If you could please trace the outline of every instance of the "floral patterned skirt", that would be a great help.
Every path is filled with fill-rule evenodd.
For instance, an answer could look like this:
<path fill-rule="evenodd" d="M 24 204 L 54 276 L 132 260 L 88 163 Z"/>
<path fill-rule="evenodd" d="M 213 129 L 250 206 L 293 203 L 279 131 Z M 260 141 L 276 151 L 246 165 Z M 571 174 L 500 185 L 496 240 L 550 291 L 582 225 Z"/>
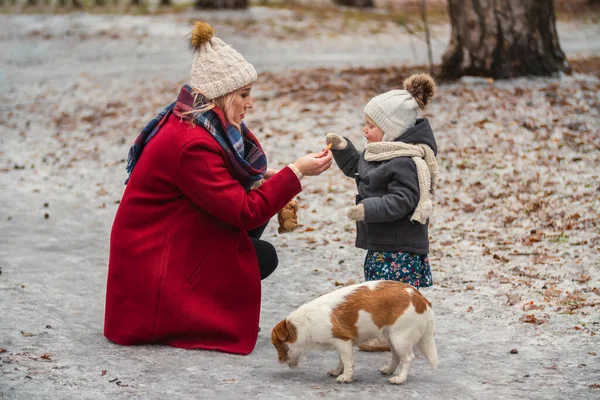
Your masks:
<path fill-rule="evenodd" d="M 382 280 L 390 280 L 403 282 L 411 285 L 417 288 L 432 286 L 433 282 L 429 261 L 427 255 L 397 252 L 381 252 L 368 250 L 365 260 L 364 267 L 365 281 Z"/>

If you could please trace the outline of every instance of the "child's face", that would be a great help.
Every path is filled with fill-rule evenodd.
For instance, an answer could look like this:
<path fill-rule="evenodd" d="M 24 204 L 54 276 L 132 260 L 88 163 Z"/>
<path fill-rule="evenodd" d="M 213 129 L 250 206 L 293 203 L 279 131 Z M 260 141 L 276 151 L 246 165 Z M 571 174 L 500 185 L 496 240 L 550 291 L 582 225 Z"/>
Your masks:
<path fill-rule="evenodd" d="M 363 129 L 366 138 L 368 143 L 380 142 L 382 140 L 384 133 L 368 116 L 365 116 L 365 125 Z"/>

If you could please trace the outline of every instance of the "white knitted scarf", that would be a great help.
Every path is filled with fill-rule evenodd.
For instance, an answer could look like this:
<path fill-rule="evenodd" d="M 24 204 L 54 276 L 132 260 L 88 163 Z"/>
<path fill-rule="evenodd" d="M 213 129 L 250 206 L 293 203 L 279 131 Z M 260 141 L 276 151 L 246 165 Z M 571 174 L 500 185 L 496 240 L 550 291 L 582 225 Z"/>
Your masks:
<path fill-rule="evenodd" d="M 428 146 L 424 144 L 419 144 L 415 145 L 402 142 L 378 142 L 367 144 L 364 157 L 366 161 L 383 161 L 392 159 L 398 157 L 411 157 L 415 163 L 417 170 L 420 194 L 420 198 L 417 206 L 410 220 L 424 224 L 431 215 L 433 210 L 432 196 L 437 186 L 439 177 L 437 162 L 433 150 Z"/>

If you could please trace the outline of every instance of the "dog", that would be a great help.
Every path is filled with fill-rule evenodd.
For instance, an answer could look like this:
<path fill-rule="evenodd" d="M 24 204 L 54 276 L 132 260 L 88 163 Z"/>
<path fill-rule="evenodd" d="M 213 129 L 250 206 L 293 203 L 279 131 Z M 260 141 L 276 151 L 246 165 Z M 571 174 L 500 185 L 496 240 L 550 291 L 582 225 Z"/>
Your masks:
<path fill-rule="evenodd" d="M 351 382 L 354 370 L 353 347 L 375 338 L 389 343 L 393 359 L 378 371 L 386 375 L 393 374 L 402 361 L 400 373 L 388 379 L 392 384 L 401 384 L 406 381 L 410 366 L 415 357 L 413 351 L 415 345 L 426 358 L 432 367 L 436 368 L 438 363 L 437 349 L 434 340 L 434 314 L 430 302 L 414 287 L 404 283 L 392 281 L 370 281 L 364 283 L 348 286 L 324 295 L 301 306 L 273 328 L 271 337 L 273 345 L 277 349 L 279 362 L 292 367 L 297 367 L 303 354 L 310 349 L 337 350 L 339 354 L 339 362 L 337 368 L 327 371 L 329 375 L 337 377 L 337 383 Z"/>

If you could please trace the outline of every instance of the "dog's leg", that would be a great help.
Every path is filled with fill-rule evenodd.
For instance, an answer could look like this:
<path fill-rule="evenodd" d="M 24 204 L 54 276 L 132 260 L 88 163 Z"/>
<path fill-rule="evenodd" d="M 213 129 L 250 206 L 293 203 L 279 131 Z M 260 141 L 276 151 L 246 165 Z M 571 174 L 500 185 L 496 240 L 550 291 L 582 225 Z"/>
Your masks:
<path fill-rule="evenodd" d="M 392 359 L 383 367 L 379 369 L 379 372 L 386 375 L 393 374 L 397 368 L 400 362 L 400 359 L 397 354 L 391 346 Z"/>
<path fill-rule="evenodd" d="M 343 366 L 343 373 L 337 377 L 336 381 L 339 383 L 351 382 L 352 380 L 354 366 L 353 363 L 353 343 L 350 339 L 345 341 L 343 340 L 337 339 L 334 344 L 335 347 L 339 353 L 340 361 Z"/>
<path fill-rule="evenodd" d="M 415 357 L 413 351 L 411 342 L 406 340 L 401 337 L 390 337 L 390 342 L 392 351 L 399 360 L 402 361 L 401 371 L 396 375 L 388 379 L 389 382 L 395 384 L 401 384 L 406 381 L 411 364 Z M 395 359 L 393 357 L 392 361 Z"/>
<path fill-rule="evenodd" d="M 328 375 L 336 377 L 343 373 L 344 367 L 344 365 L 340 357 L 339 359 L 338 366 L 334 369 L 328 371 Z"/>

